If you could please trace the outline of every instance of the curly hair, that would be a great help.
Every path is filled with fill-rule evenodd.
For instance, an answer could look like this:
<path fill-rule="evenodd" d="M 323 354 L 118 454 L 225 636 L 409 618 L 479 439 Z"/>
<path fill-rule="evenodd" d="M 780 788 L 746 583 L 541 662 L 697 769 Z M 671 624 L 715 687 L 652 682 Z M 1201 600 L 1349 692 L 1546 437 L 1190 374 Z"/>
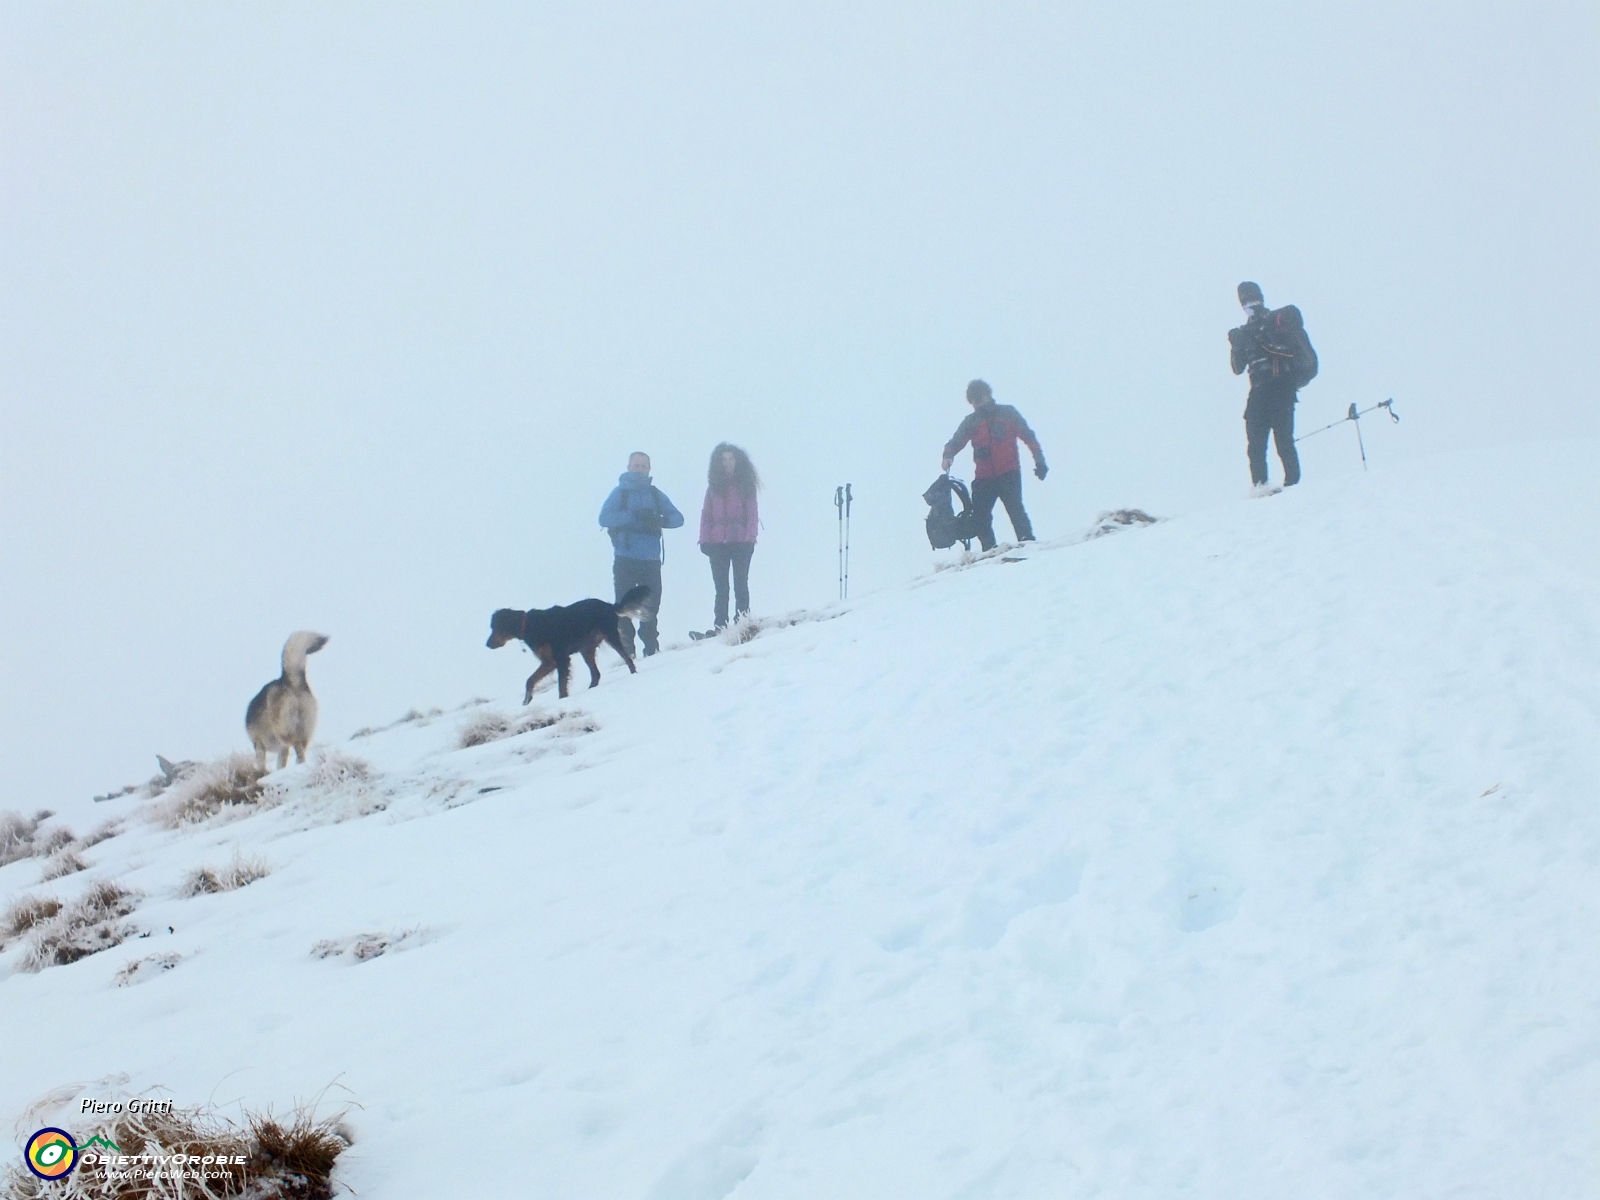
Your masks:
<path fill-rule="evenodd" d="M 714 490 L 720 490 L 732 482 L 742 494 L 752 495 L 762 487 L 759 477 L 747 453 L 740 447 L 725 442 L 718 444 L 712 452 L 708 469 L 708 486 Z M 731 477 L 724 469 L 722 463 L 723 452 L 730 452 L 736 457 Z"/>

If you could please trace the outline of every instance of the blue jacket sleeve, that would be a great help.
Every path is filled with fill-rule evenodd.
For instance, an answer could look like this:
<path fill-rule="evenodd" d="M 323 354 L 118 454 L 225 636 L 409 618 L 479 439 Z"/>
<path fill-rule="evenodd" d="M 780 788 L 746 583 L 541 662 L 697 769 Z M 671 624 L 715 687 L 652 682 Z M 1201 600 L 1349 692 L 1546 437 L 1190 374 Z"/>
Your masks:
<path fill-rule="evenodd" d="M 657 493 L 660 498 L 662 506 L 662 527 L 673 529 L 683 526 L 685 520 L 682 514 L 662 492 L 657 489 Z"/>
<path fill-rule="evenodd" d="M 609 495 L 603 504 L 599 514 L 599 524 L 608 529 L 615 529 L 633 524 L 633 516 L 624 509 L 621 502 L 622 488 L 617 486 Z"/>

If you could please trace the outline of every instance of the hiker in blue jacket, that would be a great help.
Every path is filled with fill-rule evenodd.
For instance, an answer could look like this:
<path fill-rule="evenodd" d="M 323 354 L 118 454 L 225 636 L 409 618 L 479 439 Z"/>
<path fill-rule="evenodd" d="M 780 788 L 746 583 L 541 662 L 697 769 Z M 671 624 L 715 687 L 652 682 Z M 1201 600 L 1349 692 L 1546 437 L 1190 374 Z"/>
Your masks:
<path fill-rule="evenodd" d="M 657 617 L 661 598 L 663 549 L 662 530 L 682 527 L 685 518 L 659 489 L 652 484 L 650 456 L 636 451 L 629 456 L 628 467 L 600 509 L 599 522 L 609 532 L 614 548 L 613 579 L 618 602 L 630 588 L 643 583 L 652 590 L 647 614 L 638 626 L 645 656 L 653 656 L 659 649 Z M 619 618 L 619 632 L 631 658 L 634 652 L 634 625 L 631 618 Z"/>

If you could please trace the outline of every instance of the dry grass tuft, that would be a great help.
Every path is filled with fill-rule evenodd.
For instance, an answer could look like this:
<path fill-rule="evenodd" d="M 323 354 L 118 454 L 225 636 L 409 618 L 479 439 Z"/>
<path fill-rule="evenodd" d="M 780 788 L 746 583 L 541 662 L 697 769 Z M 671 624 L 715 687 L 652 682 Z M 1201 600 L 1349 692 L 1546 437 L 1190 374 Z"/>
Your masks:
<path fill-rule="evenodd" d="M 476 714 L 463 725 L 458 736 L 458 748 L 466 749 L 557 724 L 561 717 L 541 709 L 528 709 L 514 716 L 497 711 L 488 711 Z"/>
<path fill-rule="evenodd" d="M 217 873 L 210 868 L 201 867 L 194 870 L 187 876 L 178 893 L 181 898 L 188 898 L 199 895 L 219 893 L 230 889 L 226 887 Z"/>
<path fill-rule="evenodd" d="M 1129 528 L 1135 528 L 1156 523 L 1160 520 L 1138 509 L 1119 509 L 1100 513 L 1095 523 L 1086 534 L 1087 540 L 1116 533 Z"/>
<path fill-rule="evenodd" d="M 201 867 L 191 872 L 179 889 L 179 896 L 185 898 L 236 890 L 270 874 L 271 868 L 266 862 L 258 858 L 245 859 L 236 853 L 231 863 L 226 866 L 217 868 Z"/>
<path fill-rule="evenodd" d="M 15 811 L 0 812 L 0 867 L 34 855 L 34 836 L 41 819 L 37 817 L 29 818 Z"/>
<path fill-rule="evenodd" d="M 307 787 L 323 790 L 337 790 L 363 787 L 371 783 L 374 774 L 368 762 L 335 749 L 319 747 L 316 752 L 314 767 L 306 783 Z"/>
<path fill-rule="evenodd" d="M 51 896 L 36 895 L 24 897 L 13 903 L 0 918 L 0 943 L 22 935 L 41 923 L 57 915 L 63 908 L 62 902 Z"/>
<path fill-rule="evenodd" d="M 311 950 L 311 956 L 318 959 L 345 958 L 357 963 L 367 961 L 421 940 L 424 931 L 420 928 L 410 928 L 393 932 L 379 933 L 365 933 L 339 939 L 326 939 L 315 944 Z"/>
<path fill-rule="evenodd" d="M 331 1173 L 337 1159 L 351 1143 L 350 1135 L 337 1120 L 316 1121 L 309 1113 L 302 1110 L 296 1112 L 286 1121 L 280 1121 L 270 1113 L 249 1116 L 250 1130 L 263 1164 L 280 1175 L 304 1180 L 309 1188 L 302 1194 L 308 1197 L 331 1197 Z M 315 1182 L 321 1183 L 322 1191 L 308 1190 Z"/>
<path fill-rule="evenodd" d="M 131 912 L 139 893 L 102 879 L 91 884 L 75 906 L 87 918 L 93 920 L 107 919 Z"/>
<path fill-rule="evenodd" d="M 443 714 L 442 708 L 434 707 L 426 712 L 413 708 L 396 720 L 380 726 L 363 727 L 352 734 L 350 740 L 360 739 L 404 725 L 429 721 Z"/>
<path fill-rule="evenodd" d="M 36 920 L 29 930 L 21 969 L 36 972 L 52 966 L 66 965 L 121 943 L 136 931 L 131 925 L 121 920 L 137 907 L 139 893 L 106 881 L 97 881 L 76 901 L 59 909 L 46 919 Z"/>
<path fill-rule="evenodd" d="M 768 624 L 763 618 L 747 618 L 728 625 L 721 633 L 719 638 L 725 645 L 741 645 L 755 638 Z"/>
<path fill-rule="evenodd" d="M 413 708 L 400 718 L 385 725 L 364 727 L 351 734 L 350 740 L 362 739 L 403 725 L 429 721 L 443 714 L 444 710 L 434 707 L 426 712 Z M 456 712 L 490 703 L 489 698 L 475 697 L 458 706 Z"/>
<path fill-rule="evenodd" d="M 52 830 L 42 838 L 35 836 L 33 854 L 37 857 L 49 857 L 73 845 L 77 839 L 70 829 L 63 827 Z"/>
<path fill-rule="evenodd" d="M 358 818 L 387 809 L 387 801 L 376 784 L 379 774 L 366 761 L 337 749 L 318 746 L 314 752 L 313 765 L 302 780 L 269 783 L 266 787 L 266 799 L 269 804 L 289 804 L 316 821 L 341 821 Z"/>
<path fill-rule="evenodd" d="M 119 969 L 113 980 L 116 987 L 127 987 L 150 978 L 159 973 L 175 968 L 182 960 L 182 955 L 175 953 L 163 953 L 132 960 Z"/>
<path fill-rule="evenodd" d="M 110 839 L 123 832 L 123 825 L 120 820 L 112 819 L 103 823 L 94 830 L 80 839 L 79 844 L 80 848 L 88 848 Z"/>
<path fill-rule="evenodd" d="M 722 630 L 718 637 L 725 644 L 735 646 L 749 642 L 765 631 L 785 629 L 801 624 L 834 619 L 844 613 L 800 610 L 781 616 L 747 616 L 732 623 Z"/>
<path fill-rule="evenodd" d="M 148 1158 L 139 1164 L 155 1176 L 133 1178 L 128 1168 L 99 1162 L 100 1147 L 84 1151 L 79 1165 L 64 1182 L 45 1181 L 32 1175 L 24 1165 L 11 1166 L 0 1184 L 0 1194 L 22 1200 L 191 1200 L 236 1197 L 242 1200 L 331 1200 L 333 1193 L 332 1168 L 352 1140 L 338 1117 L 319 1120 L 303 1108 L 284 1121 L 270 1114 L 245 1113 L 243 1129 L 211 1108 L 119 1116 L 88 1131 L 116 1145 L 115 1154 Z M 179 1154 L 191 1159 L 182 1164 L 157 1160 Z"/>
<path fill-rule="evenodd" d="M 223 759 L 201 765 L 169 789 L 164 800 L 152 809 L 152 818 L 167 828 L 177 828 L 206 820 L 225 810 L 259 805 L 264 797 L 263 775 L 250 755 L 235 754 Z"/>
<path fill-rule="evenodd" d="M 109 791 L 103 794 L 95 794 L 93 798 L 95 802 L 104 802 L 133 794 L 144 788 L 153 787 L 154 781 L 149 785 L 131 784 L 114 791 Z M 156 787 L 156 791 L 162 790 Z"/>
<path fill-rule="evenodd" d="M 963 569 L 977 563 L 997 559 L 1010 559 L 1021 547 L 1017 544 L 1006 542 L 998 542 L 996 546 L 988 550 L 976 549 L 962 549 L 954 559 L 936 562 L 934 566 L 934 572 Z"/>
<path fill-rule="evenodd" d="M 61 849 L 48 859 L 42 871 L 42 880 L 49 881 L 61 878 L 87 869 L 88 863 L 71 849 Z"/>

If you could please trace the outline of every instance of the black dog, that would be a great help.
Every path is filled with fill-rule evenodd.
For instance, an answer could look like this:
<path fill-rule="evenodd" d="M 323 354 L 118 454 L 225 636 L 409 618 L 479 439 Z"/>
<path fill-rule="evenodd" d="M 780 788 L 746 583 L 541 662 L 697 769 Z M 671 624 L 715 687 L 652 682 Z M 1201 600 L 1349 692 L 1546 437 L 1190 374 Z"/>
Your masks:
<path fill-rule="evenodd" d="M 527 681 L 523 704 L 530 703 L 536 683 L 554 670 L 558 673 L 559 698 L 568 698 L 571 658 L 574 653 L 581 654 L 591 673 L 591 687 L 597 686 L 601 677 L 594 653 L 602 642 L 610 645 L 625 661 L 631 673 L 636 673 L 635 663 L 620 642 L 618 616 L 637 619 L 645 615 L 651 588 L 641 584 L 627 591 L 617 604 L 593 598 L 542 610 L 498 609 L 492 616 L 487 648 L 496 649 L 515 639 L 522 639 L 539 658 L 541 665 Z"/>

